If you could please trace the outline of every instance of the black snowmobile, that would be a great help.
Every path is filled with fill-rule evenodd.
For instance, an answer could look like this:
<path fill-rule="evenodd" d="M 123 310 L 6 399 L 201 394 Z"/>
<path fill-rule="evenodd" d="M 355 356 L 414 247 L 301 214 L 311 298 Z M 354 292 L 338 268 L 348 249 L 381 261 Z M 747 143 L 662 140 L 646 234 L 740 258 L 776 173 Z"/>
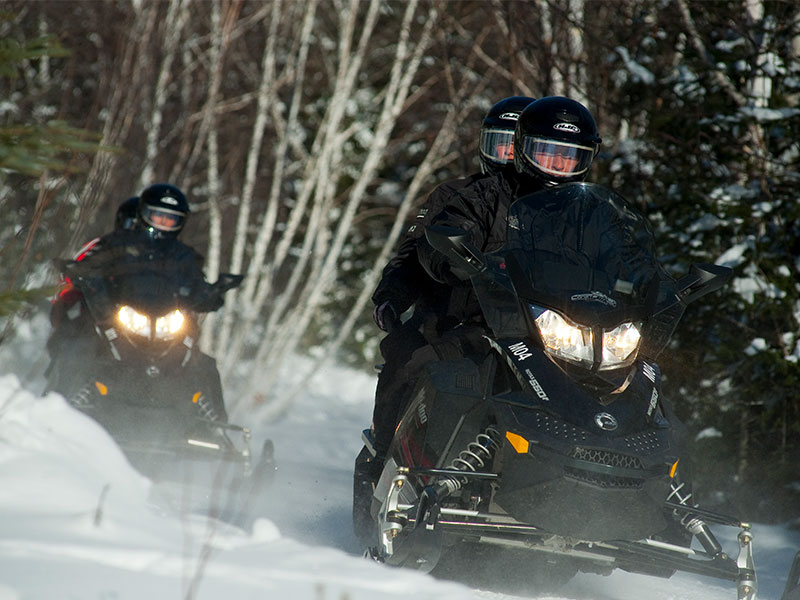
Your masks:
<path fill-rule="evenodd" d="M 122 252 L 97 264 L 92 261 L 58 261 L 69 285 L 82 298 L 65 311 L 84 311 L 71 322 L 65 314 L 59 327 L 72 328 L 66 332 L 54 329 L 48 344 L 51 356 L 46 390 L 60 392 L 72 406 L 95 419 L 107 430 L 136 469 L 157 482 L 179 481 L 202 487 L 219 486 L 221 478 L 233 487 L 258 476 L 260 484 L 274 472 L 272 442 L 266 441 L 259 461 L 252 460 L 249 428 L 227 422 L 216 363 L 199 351 L 199 313 L 222 305 L 224 292 L 239 285 L 243 276 L 223 274 L 214 285 L 187 281 L 182 270 L 171 262 L 168 245 L 155 245 L 146 252 Z"/>
<path fill-rule="evenodd" d="M 681 571 L 737 582 L 739 599 L 754 599 L 756 590 L 751 527 L 740 519 L 702 509 L 693 503 L 686 431 L 660 390 L 661 374 L 653 358 L 663 349 L 688 304 L 724 285 L 732 270 L 716 265 L 697 265 L 677 283 L 663 272 L 656 259 L 649 225 L 619 195 L 596 184 L 567 184 L 518 199 L 509 209 L 507 245 L 497 252 L 482 254 L 468 242 L 465 231 L 430 226 L 425 234 L 433 247 L 448 256 L 452 271 L 471 281 L 486 322 L 486 352 L 430 363 L 420 378 L 398 426 L 380 478 L 372 488 L 359 476 L 374 455 L 369 429 L 364 432 L 365 447 L 357 460 L 354 487 L 354 523 L 369 555 L 383 563 L 412 568 L 481 585 L 519 589 L 539 589 L 561 585 L 579 571 L 607 574 L 616 568 L 665 578 Z M 709 525 L 739 527 L 737 559 L 725 552 Z"/>

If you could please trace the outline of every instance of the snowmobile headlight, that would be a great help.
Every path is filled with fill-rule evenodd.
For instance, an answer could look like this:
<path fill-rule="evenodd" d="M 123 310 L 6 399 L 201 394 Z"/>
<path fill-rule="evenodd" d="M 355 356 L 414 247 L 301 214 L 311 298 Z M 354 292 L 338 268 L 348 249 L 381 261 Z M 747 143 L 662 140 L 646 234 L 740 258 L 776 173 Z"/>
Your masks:
<path fill-rule="evenodd" d="M 631 363 L 636 357 L 641 338 L 641 324 L 626 322 L 609 331 L 604 330 L 603 335 L 603 354 L 600 370 L 607 369 L 617 368 Z"/>
<path fill-rule="evenodd" d="M 552 356 L 574 363 L 589 367 L 594 365 L 594 332 L 592 328 L 576 324 L 568 320 L 555 311 L 531 305 L 535 321 L 543 342 L 545 351 Z M 625 322 L 611 329 L 595 330 L 602 333 L 602 353 L 598 370 L 610 370 L 631 364 L 635 360 L 641 339 L 641 323 Z"/>
<path fill-rule="evenodd" d="M 117 319 L 122 328 L 131 333 L 143 337 L 150 338 L 151 328 L 149 317 L 138 312 L 129 306 L 122 306 L 117 313 Z"/>
<path fill-rule="evenodd" d="M 169 339 L 180 333 L 183 328 L 185 318 L 183 314 L 180 310 L 175 310 L 159 318 L 155 321 L 155 337 L 158 339 Z"/>
<path fill-rule="evenodd" d="M 587 363 L 589 367 L 593 362 L 593 337 L 591 329 L 577 325 L 568 321 L 555 311 L 543 309 L 533 306 L 535 321 L 540 333 L 546 351 L 553 356 L 575 363 Z"/>

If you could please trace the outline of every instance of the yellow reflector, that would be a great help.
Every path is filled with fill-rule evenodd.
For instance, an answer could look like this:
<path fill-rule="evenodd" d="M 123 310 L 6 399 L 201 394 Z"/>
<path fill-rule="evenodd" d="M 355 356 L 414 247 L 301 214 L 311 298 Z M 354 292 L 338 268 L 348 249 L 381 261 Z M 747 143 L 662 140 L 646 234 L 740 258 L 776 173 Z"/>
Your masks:
<path fill-rule="evenodd" d="M 197 403 L 202 396 L 202 392 L 197 391 L 194 395 L 193 394 L 192 401 L 193 403 Z"/>
<path fill-rule="evenodd" d="M 511 432 L 506 432 L 506 437 L 511 444 L 518 453 L 523 454 L 527 453 L 529 449 L 529 443 L 526 439 L 519 435 Z"/>
<path fill-rule="evenodd" d="M 674 478 L 677 471 L 677 468 L 679 461 L 676 461 L 672 466 L 669 473 L 670 477 L 670 478 Z"/>
<path fill-rule="evenodd" d="M 95 385 L 100 394 L 103 396 L 107 395 L 108 391 L 108 390 L 107 386 L 100 382 L 95 382 Z"/>

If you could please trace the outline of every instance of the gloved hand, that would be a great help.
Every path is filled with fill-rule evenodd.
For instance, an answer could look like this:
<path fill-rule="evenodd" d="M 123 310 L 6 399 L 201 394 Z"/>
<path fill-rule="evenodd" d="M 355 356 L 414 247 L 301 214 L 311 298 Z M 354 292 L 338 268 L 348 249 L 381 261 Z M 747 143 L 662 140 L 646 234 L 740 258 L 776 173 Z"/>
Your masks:
<path fill-rule="evenodd" d="M 389 332 L 397 325 L 399 324 L 399 317 L 391 302 L 387 300 L 375 306 L 373 313 L 373 317 L 376 324 L 382 331 Z"/>

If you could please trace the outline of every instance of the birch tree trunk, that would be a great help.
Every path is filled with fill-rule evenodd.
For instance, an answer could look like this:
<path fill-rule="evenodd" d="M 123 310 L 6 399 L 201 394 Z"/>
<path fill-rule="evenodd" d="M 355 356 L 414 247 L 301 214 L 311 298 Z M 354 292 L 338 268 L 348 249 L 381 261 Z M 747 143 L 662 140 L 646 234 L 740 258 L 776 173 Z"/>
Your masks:
<path fill-rule="evenodd" d="M 118 63 L 119 67 L 109 79 L 106 109 L 107 113 L 103 128 L 100 144 L 107 147 L 119 146 L 126 138 L 132 126 L 140 99 L 140 91 L 146 88 L 144 82 L 149 75 L 148 66 L 143 59 L 147 54 L 147 47 L 157 23 L 158 5 L 151 5 L 144 9 L 134 13 L 134 20 L 130 27 L 131 35 L 127 37 Z M 85 243 L 87 225 L 92 219 L 101 200 L 109 195 L 108 188 L 112 173 L 119 159 L 119 154 L 107 152 L 99 152 L 94 155 L 91 167 L 79 196 L 80 205 L 69 243 L 69 252 L 74 251 Z"/>
<path fill-rule="evenodd" d="M 322 236 L 313 242 L 313 247 L 325 252 L 317 253 L 318 259 L 299 295 L 304 301 L 278 317 L 283 312 L 275 310 L 268 324 L 267 334 L 256 356 L 256 362 L 270 365 L 269 372 L 251 380 L 250 389 L 269 387 L 277 375 L 285 357 L 295 350 L 299 339 L 298 332 L 303 332 L 335 279 L 337 264 L 357 210 L 385 152 L 390 134 L 408 96 L 410 88 L 425 49 L 431 41 L 431 30 L 438 17 L 434 7 L 429 11 L 420 38 L 412 52 L 409 42 L 410 28 L 416 12 L 417 2 L 409 2 L 406 7 L 390 78 L 385 94 L 383 104 L 365 162 L 358 178 L 348 196 L 348 200 L 333 232 L 330 245 Z M 325 172 L 331 175 L 326 186 L 317 197 L 317 218 L 324 219 L 326 198 L 332 198 L 334 168 L 338 161 L 336 157 L 344 139 L 352 135 L 352 131 L 346 130 L 341 134 L 328 137 L 330 150 L 322 155 L 334 159 L 323 161 Z M 363 37 L 355 56 L 363 55 L 368 47 Z M 360 65 L 350 66 L 348 79 L 353 79 Z M 296 266 L 292 277 L 299 282 L 298 271 Z M 311 247 L 308 238 L 303 248 Z M 283 295 L 284 300 L 293 296 Z"/>
<path fill-rule="evenodd" d="M 164 56 L 155 89 L 153 107 L 148 128 L 145 156 L 138 188 L 141 189 L 153 182 L 154 172 L 154 163 L 158 155 L 164 107 L 169 93 L 168 87 L 172 76 L 172 65 L 179 48 L 178 45 L 189 14 L 189 2 L 185 0 L 171 0 L 164 26 Z"/>
<path fill-rule="evenodd" d="M 585 0 L 569 0 L 569 27 L 568 32 L 569 62 L 566 66 L 569 84 L 566 93 L 568 97 L 585 105 L 589 104 L 587 100 L 588 81 L 586 75 L 586 60 L 583 41 L 584 33 Z"/>
<path fill-rule="evenodd" d="M 318 222 L 320 210 L 326 202 L 325 190 L 319 186 L 319 182 L 330 181 L 337 165 L 331 165 L 334 150 L 344 142 L 337 132 L 342 120 L 346 103 L 352 94 L 356 79 L 368 47 L 368 42 L 378 14 L 379 1 L 373 0 L 370 4 L 356 54 L 351 53 L 351 38 L 354 34 L 359 2 L 351 1 L 348 11 L 342 15 L 343 22 L 340 31 L 338 72 L 334 82 L 335 86 L 327 111 L 312 147 L 312 151 L 306 165 L 299 199 L 291 212 L 286 228 L 270 263 L 258 279 L 258 289 L 248 311 L 251 319 L 246 319 L 232 347 L 226 350 L 227 359 L 223 365 L 223 371 L 228 371 L 238 358 L 253 319 L 273 288 L 272 276 L 287 258 L 293 240 L 306 214 L 306 207 L 313 196 L 315 202 L 313 212 L 317 217 L 310 224 Z M 309 251 L 313 246 L 316 229 L 309 226 L 304 240 L 298 264 L 294 266 L 289 284 L 277 304 L 273 306 L 263 339 L 268 340 L 283 312 L 290 301 L 304 271 Z M 305 56 L 312 29 L 314 10 L 306 12 L 297 64 L 299 68 L 305 66 Z M 294 98 L 299 103 L 303 80 L 298 78 Z M 295 128 L 298 108 L 294 108 L 288 125 Z M 271 235 L 269 222 L 265 221 L 262 231 L 263 238 Z M 254 260 L 251 273 L 258 274 L 261 268 L 260 263 Z M 258 251 L 260 256 L 266 247 L 266 239 L 260 239 Z M 252 293 L 253 285 L 249 284 L 244 293 Z"/>
<path fill-rule="evenodd" d="M 208 96 L 204 110 L 203 120 L 204 126 L 199 127 L 201 131 L 207 130 L 208 165 L 207 172 L 208 200 L 208 235 L 209 239 L 205 267 L 206 277 L 211 281 L 217 281 L 220 271 L 221 251 L 222 217 L 219 205 L 219 198 L 222 188 L 219 171 L 219 138 L 215 110 L 218 102 L 224 61 L 224 50 L 228 44 L 233 19 L 227 18 L 225 27 L 223 27 L 219 1 L 214 1 L 211 6 L 212 25 L 211 29 L 212 41 L 210 51 L 211 78 Z M 206 318 L 200 340 L 201 349 L 206 352 L 210 352 L 210 334 L 214 327 L 215 313 L 210 313 Z"/>

